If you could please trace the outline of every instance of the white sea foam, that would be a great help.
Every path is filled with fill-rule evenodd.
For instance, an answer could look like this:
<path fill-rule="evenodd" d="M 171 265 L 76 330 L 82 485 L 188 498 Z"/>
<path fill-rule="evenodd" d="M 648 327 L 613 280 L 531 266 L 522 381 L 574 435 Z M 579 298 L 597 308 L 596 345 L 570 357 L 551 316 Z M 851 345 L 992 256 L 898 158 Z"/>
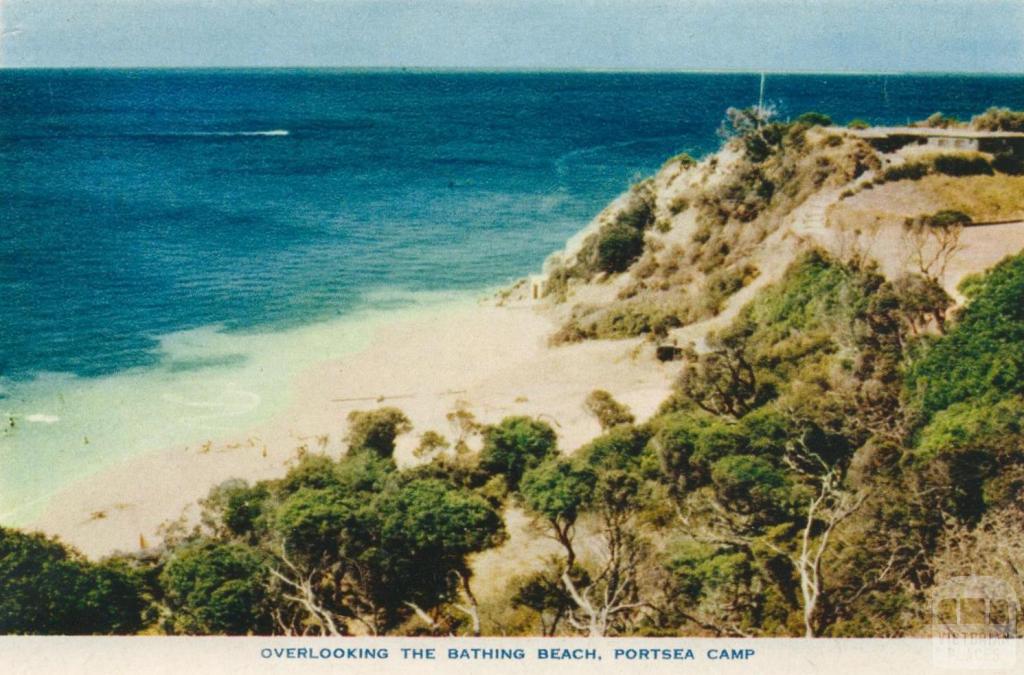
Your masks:
<path fill-rule="evenodd" d="M 58 416 L 41 413 L 36 413 L 34 414 L 30 414 L 25 417 L 25 421 L 32 423 L 53 424 L 61 420 Z"/>
<path fill-rule="evenodd" d="M 178 131 L 133 133 L 129 136 L 164 137 L 284 137 L 289 136 L 291 132 L 286 129 L 270 129 L 268 130 L 241 130 L 219 131 Z"/>
<path fill-rule="evenodd" d="M 276 137 L 289 136 L 291 131 L 284 129 L 273 129 L 271 130 L 241 131 L 222 131 L 200 132 L 189 132 L 181 135 L 202 136 L 211 136 L 226 137 L 237 136 L 248 137 L 246 136 L 258 137 L 262 136 L 269 137 Z"/>

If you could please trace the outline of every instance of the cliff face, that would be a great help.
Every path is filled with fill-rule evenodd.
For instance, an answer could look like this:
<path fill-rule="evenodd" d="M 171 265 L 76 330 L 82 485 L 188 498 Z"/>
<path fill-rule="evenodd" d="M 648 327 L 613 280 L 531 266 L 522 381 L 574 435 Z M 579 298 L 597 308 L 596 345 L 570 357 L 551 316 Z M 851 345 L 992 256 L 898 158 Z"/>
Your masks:
<path fill-rule="evenodd" d="M 957 299 L 957 285 L 967 275 L 989 268 L 1005 255 L 1024 249 L 1024 225 L 1006 224 L 1024 217 L 1024 178 L 992 168 L 1005 166 L 998 157 L 976 153 L 941 154 L 914 146 L 884 152 L 868 144 L 862 132 L 804 122 L 781 124 L 750 120 L 734 112 L 731 135 L 719 152 L 697 161 L 684 154 L 668 160 L 655 175 L 635 185 L 606 208 L 544 266 L 544 295 L 562 326 L 551 338 L 554 343 L 645 335 L 655 340 L 698 341 L 707 331 L 726 324 L 761 289 L 778 280 L 790 264 L 805 251 L 817 247 L 844 261 L 875 266 L 890 280 L 913 274 L 932 277 Z M 1001 225 L 913 231 L 907 222 L 944 211 L 964 213 L 964 224 L 1000 221 Z"/>

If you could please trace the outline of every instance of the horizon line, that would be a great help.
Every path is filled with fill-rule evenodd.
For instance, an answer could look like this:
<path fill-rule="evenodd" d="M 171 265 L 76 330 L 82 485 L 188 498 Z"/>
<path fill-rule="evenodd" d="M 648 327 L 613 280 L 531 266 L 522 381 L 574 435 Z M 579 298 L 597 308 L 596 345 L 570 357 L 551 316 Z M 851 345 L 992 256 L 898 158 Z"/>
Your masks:
<path fill-rule="evenodd" d="M 113 66 L 105 65 L 68 66 L 64 65 L 0 65 L 0 71 L 328 71 L 351 72 L 397 72 L 415 74 L 447 73 L 514 74 L 613 74 L 747 75 L 866 76 L 963 76 L 1024 77 L 1024 72 L 1013 71 L 923 70 L 889 71 L 861 71 L 851 70 L 829 71 L 801 70 L 696 69 L 650 68 L 534 67 L 420 66 L 337 66 L 315 65 L 208 65 L 186 66 L 164 65 L 155 66 L 141 65 Z"/>

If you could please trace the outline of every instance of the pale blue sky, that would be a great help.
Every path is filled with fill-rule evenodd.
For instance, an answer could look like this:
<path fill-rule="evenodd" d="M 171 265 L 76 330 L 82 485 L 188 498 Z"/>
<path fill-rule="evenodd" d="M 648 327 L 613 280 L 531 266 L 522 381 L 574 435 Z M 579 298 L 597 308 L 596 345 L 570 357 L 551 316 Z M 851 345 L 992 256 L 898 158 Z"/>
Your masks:
<path fill-rule="evenodd" d="M 1 0 L 3 29 L 0 62 L 6 66 L 305 66 L 587 69 L 633 69 L 849 72 L 1024 72 L 1024 0 L 306 0 Z"/>

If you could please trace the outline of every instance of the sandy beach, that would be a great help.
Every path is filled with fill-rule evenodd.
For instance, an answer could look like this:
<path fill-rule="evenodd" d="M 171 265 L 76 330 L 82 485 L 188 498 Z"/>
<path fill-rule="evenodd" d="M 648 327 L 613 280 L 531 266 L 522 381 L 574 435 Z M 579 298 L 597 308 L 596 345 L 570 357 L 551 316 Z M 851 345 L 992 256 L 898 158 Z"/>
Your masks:
<path fill-rule="evenodd" d="M 294 383 L 292 401 L 284 412 L 246 433 L 186 447 L 172 447 L 141 454 L 75 483 L 54 498 L 32 527 L 54 535 L 92 557 L 159 544 L 162 525 L 174 521 L 193 522 L 198 514 L 197 502 L 214 486 L 233 477 L 251 481 L 280 477 L 301 452 L 322 452 L 334 456 L 343 452 L 346 414 L 385 405 L 400 407 L 415 425 L 412 432 L 399 438 L 396 457 L 401 464 L 415 462 L 412 452 L 423 432 L 433 429 L 451 438 L 452 428 L 445 415 L 462 405 L 482 423 L 493 423 L 509 415 L 540 415 L 556 429 L 562 451 L 572 451 L 601 432 L 597 423 L 583 408 L 584 397 L 596 387 L 608 390 L 642 419 L 650 415 L 668 394 L 677 369 L 654 360 L 651 347 L 640 340 L 593 341 L 578 345 L 549 347 L 546 341 L 556 325 L 549 311 L 525 303 L 502 307 L 484 300 L 477 307 L 446 309 L 380 326 L 368 348 L 339 360 L 323 362 L 301 374 Z"/>

